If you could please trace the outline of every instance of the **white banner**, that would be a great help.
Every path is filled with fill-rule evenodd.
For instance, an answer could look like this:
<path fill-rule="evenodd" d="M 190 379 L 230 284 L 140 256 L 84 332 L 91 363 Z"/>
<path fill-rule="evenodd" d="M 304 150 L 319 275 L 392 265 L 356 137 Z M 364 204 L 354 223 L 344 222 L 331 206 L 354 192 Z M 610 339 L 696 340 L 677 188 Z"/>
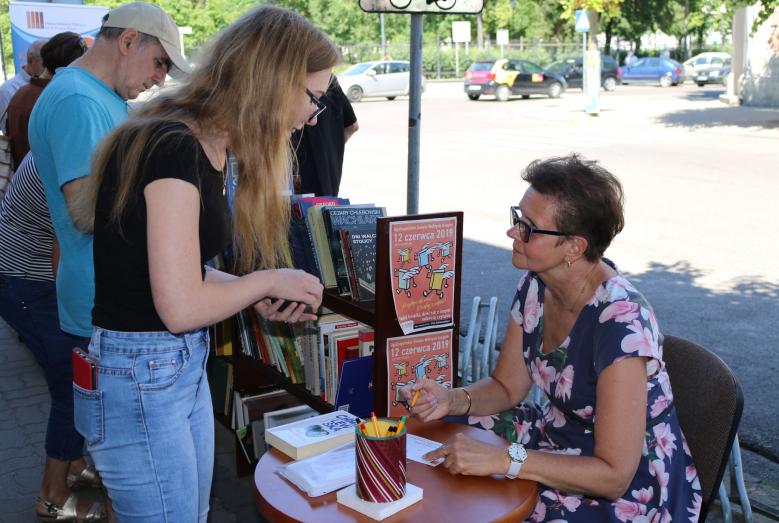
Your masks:
<path fill-rule="evenodd" d="M 30 44 L 38 39 L 49 38 L 61 32 L 71 31 L 85 37 L 89 46 L 101 25 L 102 19 L 109 9 L 105 7 L 76 5 L 70 4 L 56 4 L 33 2 L 11 2 L 9 8 L 15 69 L 19 71 L 22 65 L 26 64 L 26 52 Z"/>

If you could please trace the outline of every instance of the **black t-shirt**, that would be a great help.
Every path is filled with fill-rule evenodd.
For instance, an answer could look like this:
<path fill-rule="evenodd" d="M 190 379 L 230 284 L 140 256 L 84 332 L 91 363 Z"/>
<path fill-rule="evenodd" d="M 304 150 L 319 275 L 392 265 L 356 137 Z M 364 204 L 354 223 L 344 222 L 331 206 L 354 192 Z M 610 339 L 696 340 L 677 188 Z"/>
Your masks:
<path fill-rule="evenodd" d="M 147 232 L 147 209 L 143 191 L 148 184 L 158 179 L 169 178 L 181 179 L 198 187 L 200 194 L 199 236 L 201 264 L 222 252 L 230 240 L 230 217 L 223 189 L 223 177 L 221 172 L 213 168 L 200 144 L 186 125 L 179 123 L 165 123 L 154 129 L 152 134 L 167 133 L 166 137 L 150 152 L 145 153 L 140 160 L 138 174 L 130 195 L 121 224 L 121 233 L 115 225 L 109 224 L 109 213 L 116 193 L 118 173 L 116 153 L 109 159 L 99 191 L 96 209 L 94 238 L 95 302 L 93 313 L 93 325 L 106 329 L 131 332 L 168 330 L 154 308 L 149 274 Z"/>
<path fill-rule="evenodd" d="M 301 177 L 301 193 L 313 193 L 319 196 L 337 196 L 341 180 L 345 143 L 344 129 L 356 123 L 356 117 L 352 107 L 336 80 L 326 92 L 327 109 L 319 115 L 317 126 L 305 126 L 301 138 L 298 134 L 293 140 L 300 138 L 300 143 L 297 148 L 298 173 Z"/>

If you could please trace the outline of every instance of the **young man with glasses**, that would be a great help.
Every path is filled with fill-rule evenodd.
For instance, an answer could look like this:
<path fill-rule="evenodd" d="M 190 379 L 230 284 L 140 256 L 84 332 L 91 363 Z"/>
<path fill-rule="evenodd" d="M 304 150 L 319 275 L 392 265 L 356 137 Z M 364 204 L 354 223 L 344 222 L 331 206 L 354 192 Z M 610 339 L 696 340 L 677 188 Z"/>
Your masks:
<path fill-rule="evenodd" d="M 308 125 L 292 138 L 293 144 L 296 144 L 297 164 L 298 168 L 295 178 L 295 193 L 312 193 L 318 196 L 337 196 L 341 181 L 345 144 L 359 127 L 352 107 L 337 81 L 334 77 L 325 95 L 319 98 L 307 90 L 312 103 L 316 108 L 309 121 L 318 120 L 315 126 Z"/>

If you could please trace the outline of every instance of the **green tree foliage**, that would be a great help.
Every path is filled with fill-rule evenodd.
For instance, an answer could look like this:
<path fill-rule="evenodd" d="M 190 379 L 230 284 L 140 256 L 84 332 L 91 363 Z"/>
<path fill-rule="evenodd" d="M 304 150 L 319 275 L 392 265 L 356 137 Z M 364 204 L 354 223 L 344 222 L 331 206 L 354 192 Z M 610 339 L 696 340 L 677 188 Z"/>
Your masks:
<path fill-rule="evenodd" d="M 512 40 L 523 38 L 529 42 L 537 40 L 552 42 L 569 41 L 574 37 L 573 14 L 576 9 L 586 8 L 592 13 L 600 31 L 605 33 L 608 41 L 613 33 L 637 43 L 642 35 L 658 29 L 682 39 L 684 35 L 684 0 L 484 0 L 483 20 L 485 38 L 495 42 L 497 29 L 508 29 Z M 361 12 L 357 0 L 260 0 L 259 3 L 271 3 L 291 9 L 305 16 L 341 45 L 360 44 L 375 46 L 374 55 L 380 44 L 379 14 Z M 192 27 L 192 34 L 184 37 L 186 54 L 192 54 L 219 31 L 256 4 L 258 0 L 148 0 L 161 6 L 172 16 L 178 25 Z M 708 30 L 730 29 L 730 19 L 735 8 L 752 4 L 755 0 L 688 0 L 689 8 L 687 31 L 694 39 L 703 37 Z M 451 22 L 457 20 L 471 20 L 474 46 L 476 42 L 476 16 L 452 15 L 425 15 L 424 38 L 428 44 L 451 37 Z M 409 16 L 388 13 L 385 17 L 385 33 L 388 43 L 397 45 L 407 42 L 409 37 Z M 4 59 L 12 75 L 13 53 L 10 36 L 9 0 L 0 0 L 0 25 L 4 46 Z M 753 29 L 764 22 L 779 5 L 779 0 L 763 0 Z M 86 4 L 112 8 L 129 0 L 86 0 Z M 723 3 L 727 8 L 725 14 L 719 11 Z"/>

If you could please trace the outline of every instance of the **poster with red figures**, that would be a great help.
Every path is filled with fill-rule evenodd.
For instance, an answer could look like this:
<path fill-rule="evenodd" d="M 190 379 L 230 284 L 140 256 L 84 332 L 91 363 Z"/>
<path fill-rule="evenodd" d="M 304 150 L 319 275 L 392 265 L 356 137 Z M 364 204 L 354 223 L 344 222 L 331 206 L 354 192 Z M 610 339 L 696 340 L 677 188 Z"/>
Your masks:
<path fill-rule="evenodd" d="M 400 389 L 407 385 L 416 383 L 419 378 L 433 379 L 446 388 L 452 388 L 452 343 L 453 329 L 447 329 L 442 331 L 392 338 L 387 339 L 388 413 L 388 417 L 393 418 L 408 415 L 408 411 L 401 402 Z"/>
<path fill-rule="evenodd" d="M 400 327 L 405 334 L 453 325 L 454 305 L 454 288 L 455 264 L 457 217 L 406 221 L 394 221 L 389 224 L 390 244 L 390 266 L 394 305 Z"/>

